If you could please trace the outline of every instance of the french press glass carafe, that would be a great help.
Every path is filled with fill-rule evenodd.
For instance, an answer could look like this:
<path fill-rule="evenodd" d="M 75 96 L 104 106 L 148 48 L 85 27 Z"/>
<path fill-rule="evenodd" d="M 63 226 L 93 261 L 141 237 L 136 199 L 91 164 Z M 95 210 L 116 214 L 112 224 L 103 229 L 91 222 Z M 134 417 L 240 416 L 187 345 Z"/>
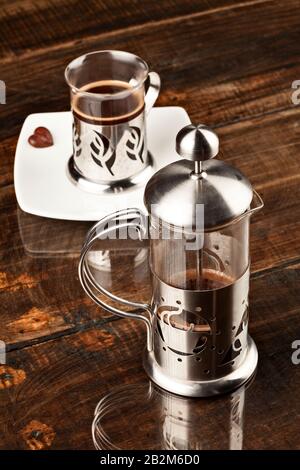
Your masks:
<path fill-rule="evenodd" d="M 249 246 L 249 228 L 250 216 L 264 205 L 260 197 L 253 189 L 249 181 L 239 170 L 220 160 L 211 160 L 218 154 L 219 144 L 217 135 L 205 125 L 188 125 L 177 134 L 176 151 L 184 160 L 176 161 L 163 168 L 152 176 L 145 188 L 144 200 L 149 216 L 146 223 L 140 211 L 133 209 L 121 211 L 103 219 L 90 230 L 83 247 L 79 267 L 79 276 L 86 293 L 99 305 L 116 314 L 143 320 L 147 327 L 147 344 L 144 360 L 145 370 L 153 381 L 166 390 L 185 396 L 210 396 L 229 391 L 246 382 L 255 372 L 258 354 L 255 344 L 248 334 Z M 90 270 L 87 256 L 95 241 L 116 230 L 116 225 L 120 229 L 137 230 L 141 237 L 150 236 L 150 266 L 152 277 L 152 298 L 149 305 L 126 301 L 111 294 L 96 281 Z M 103 302 L 98 294 L 103 294 L 116 301 L 141 310 L 126 312 Z"/>

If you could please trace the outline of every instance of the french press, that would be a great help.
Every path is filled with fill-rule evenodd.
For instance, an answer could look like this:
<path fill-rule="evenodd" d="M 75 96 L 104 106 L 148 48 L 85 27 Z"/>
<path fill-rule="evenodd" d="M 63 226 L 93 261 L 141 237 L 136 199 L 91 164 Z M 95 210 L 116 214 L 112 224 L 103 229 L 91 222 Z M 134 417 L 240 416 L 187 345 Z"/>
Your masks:
<path fill-rule="evenodd" d="M 203 125 L 188 125 L 179 131 L 176 140 L 176 151 L 184 160 L 175 161 L 155 173 L 147 183 L 144 194 L 144 201 L 149 216 L 146 223 L 143 213 L 136 209 L 127 209 L 106 217 L 96 224 L 90 231 L 83 246 L 79 266 L 79 276 L 86 293 L 100 306 L 115 314 L 144 321 L 147 328 L 147 345 L 144 358 L 144 366 L 148 375 L 156 384 L 169 391 L 184 396 L 199 397 L 215 395 L 233 390 L 247 381 L 255 373 L 258 357 L 256 345 L 248 333 L 249 249 L 249 230 L 250 216 L 264 206 L 263 202 L 246 177 L 237 169 L 222 161 L 213 159 L 219 152 L 219 141 L 215 132 Z M 152 298 L 150 303 L 131 302 L 115 296 L 98 283 L 93 276 L 88 263 L 88 253 L 97 240 L 115 232 L 116 228 L 120 230 L 137 231 L 141 239 L 150 236 L 150 267 L 152 279 Z M 105 303 L 98 295 L 103 294 L 115 301 L 135 308 L 130 313 Z"/>

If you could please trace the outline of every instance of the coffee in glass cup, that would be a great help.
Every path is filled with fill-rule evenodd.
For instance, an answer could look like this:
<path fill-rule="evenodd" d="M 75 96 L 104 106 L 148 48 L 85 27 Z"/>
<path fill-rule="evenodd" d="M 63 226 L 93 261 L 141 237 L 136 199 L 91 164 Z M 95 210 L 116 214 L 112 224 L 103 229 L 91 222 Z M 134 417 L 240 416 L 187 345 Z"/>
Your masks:
<path fill-rule="evenodd" d="M 160 87 L 160 80 L 158 74 L 149 71 L 148 65 L 140 58 L 128 52 L 116 51 L 97 51 L 80 57 L 72 61 L 67 67 L 65 73 L 66 80 L 70 88 L 71 104 L 73 119 L 73 153 L 68 165 L 68 170 L 72 180 L 88 191 L 99 192 L 125 188 L 137 184 L 148 176 L 151 168 L 151 158 L 147 150 L 146 127 L 146 116 L 156 101 Z"/>

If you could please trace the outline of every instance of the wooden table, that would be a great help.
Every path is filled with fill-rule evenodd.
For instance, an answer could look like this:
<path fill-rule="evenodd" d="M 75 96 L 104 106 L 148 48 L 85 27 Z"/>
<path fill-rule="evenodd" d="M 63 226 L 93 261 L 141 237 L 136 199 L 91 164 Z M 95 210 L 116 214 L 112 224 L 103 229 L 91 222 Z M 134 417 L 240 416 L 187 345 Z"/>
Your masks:
<path fill-rule="evenodd" d="M 112 444 L 131 449 L 136 443 L 136 432 L 140 433 L 140 448 L 163 448 L 163 407 L 172 400 L 159 395 L 155 406 L 148 408 L 138 399 L 149 385 L 141 364 L 141 356 L 145 340 L 145 330 L 138 323 L 114 318 L 95 307 L 82 291 L 77 274 L 78 255 L 85 232 L 90 224 L 49 220 L 25 214 L 17 206 L 13 182 L 14 154 L 19 131 L 26 116 L 35 112 L 67 110 L 70 104 L 63 74 L 66 64 L 73 58 L 85 52 L 98 49 L 118 49 L 131 51 L 143 57 L 162 77 L 162 91 L 157 105 L 184 106 L 194 122 L 203 122 L 216 128 L 221 140 L 222 158 L 241 168 L 265 200 L 265 209 L 252 220 L 251 242 L 252 264 L 250 331 L 259 348 L 259 365 L 255 382 L 245 391 L 239 392 L 238 411 L 233 398 L 181 402 L 185 413 L 194 415 L 192 423 L 185 415 L 183 421 L 191 434 L 195 424 L 201 431 L 196 446 L 200 448 L 225 448 L 243 445 L 245 449 L 299 448 L 300 392 L 300 366 L 292 363 L 292 342 L 300 339 L 299 293 L 300 239 L 300 180 L 299 165 L 300 143 L 300 107 L 292 104 L 292 82 L 300 77 L 300 4 L 298 0 L 278 1 L 263 0 L 151 1 L 118 0 L 81 2 L 74 0 L 2 1 L 0 11 L 0 78 L 7 84 L 7 105 L 0 105 L 0 138 L 1 160 L 0 188 L 1 220 L 0 311 L 1 317 L 0 338 L 7 344 L 7 364 L 0 366 L 0 446 L 4 449 L 93 449 L 91 426 L 95 407 L 101 398 L 125 386 L 125 395 L 136 401 L 134 410 L 126 411 L 126 402 L 111 410 L 109 427 Z M 119 249 L 111 252 L 112 272 L 102 274 L 115 291 L 131 299 L 148 299 L 150 290 L 146 259 L 148 252 L 140 253 L 140 264 L 132 250 Z M 235 436 L 236 414 L 244 414 L 243 425 L 239 420 L 238 429 L 244 436 Z"/>

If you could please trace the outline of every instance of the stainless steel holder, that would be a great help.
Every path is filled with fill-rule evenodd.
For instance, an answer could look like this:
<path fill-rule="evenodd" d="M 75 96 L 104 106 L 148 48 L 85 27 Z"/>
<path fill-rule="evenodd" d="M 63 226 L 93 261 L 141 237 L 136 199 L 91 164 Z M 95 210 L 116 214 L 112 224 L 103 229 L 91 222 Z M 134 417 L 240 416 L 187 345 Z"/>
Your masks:
<path fill-rule="evenodd" d="M 73 154 L 68 161 L 67 174 L 72 183 L 86 191 L 98 194 L 109 192 L 113 193 L 122 191 L 146 182 L 153 173 L 153 158 L 147 148 L 147 135 L 146 124 L 147 116 L 154 105 L 160 91 L 160 76 L 154 72 L 148 72 L 148 88 L 144 100 L 144 106 L 138 115 L 129 120 L 113 124 L 103 124 L 101 120 L 93 122 L 93 117 L 90 118 L 92 122 L 87 122 L 73 111 Z"/>
<path fill-rule="evenodd" d="M 248 334 L 248 303 L 249 269 L 237 282 L 221 289 L 208 291 L 186 290 L 169 286 L 153 275 L 153 288 L 154 296 L 152 302 L 154 341 L 153 351 L 145 353 L 144 366 L 152 380 L 166 390 L 185 396 L 211 396 L 230 391 L 238 387 L 250 378 L 256 370 L 258 356 L 255 344 Z M 182 321 L 183 317 L 190 318 L 190 322 Z M 193 324 L 193 319 L 198 321 Z"/>

